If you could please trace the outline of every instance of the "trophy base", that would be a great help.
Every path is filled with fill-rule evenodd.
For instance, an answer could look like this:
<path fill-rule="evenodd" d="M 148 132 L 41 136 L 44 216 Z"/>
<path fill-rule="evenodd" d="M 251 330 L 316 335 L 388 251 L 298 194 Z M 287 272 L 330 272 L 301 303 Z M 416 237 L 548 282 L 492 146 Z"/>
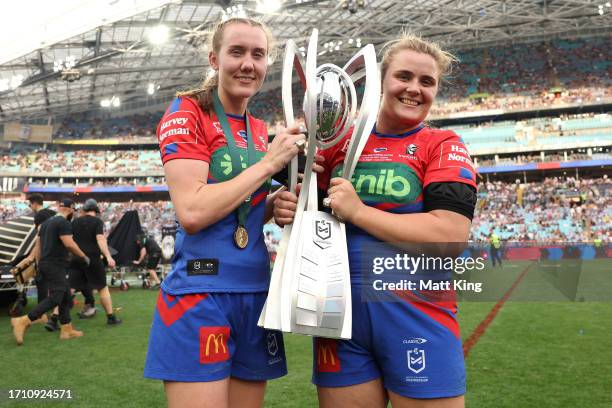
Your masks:
<path fill-rule="evenodd" d="M 286 259 L 285 272 L 293 272 L 290 310 L 291 314 L 291 333 L 324 337 L 350 339 L 352 327 L 350 274 L 349 269 L 345 230 L 345 226 L 330 214 L 318 211 L 305 211 L 302 216 L 299 233 L 299 240 L 296 246 L 296 252 L 292 254 L 293 264 L 289 265 Z"/>

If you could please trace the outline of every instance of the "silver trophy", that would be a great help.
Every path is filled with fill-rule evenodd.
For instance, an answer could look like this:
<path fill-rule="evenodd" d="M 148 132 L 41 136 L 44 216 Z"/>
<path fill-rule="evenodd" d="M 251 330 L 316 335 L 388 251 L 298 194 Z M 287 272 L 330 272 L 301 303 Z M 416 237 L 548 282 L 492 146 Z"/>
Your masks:
<path fill-rule="evenodd" d="M 338 144 L 352 127 L 353 131 L 347 148 L 342 177 L 350 180 L 356 165 L 376 120 L 380 97 L 380 79 L 373 45 L 369 44 L 352 57 L 343 68 L 332 64 L 316 65 L 318 30 L 314 29 L 309 41 L 305 71 L 298 55 L 295 43 L 291 39 L 287 42 L 283 66 L 282 85 L 282 99 L 287 126 L 294 125 L 292 90 L 292 76 L 295 69 L 305 90 L 304 111 L 308 133 L 305 170 L 302 189 L 298 201 L 294 222 L 284 227 L 272 274 L 268 298 L 259 320 L 259 325 L 266 328 L 288 332 L 332 338 L 350 339 L 352 330 L 351 290 L 345 224 L 333 215 L 318 210 L 316 174 L 311 171 L 316 149 L 325 149 Z M 289 165 L 289 190 L 294 192 L 297 181 L 297 157 Z M 365 76 L 365 91 L 359 107 L 354 83 Z"/>

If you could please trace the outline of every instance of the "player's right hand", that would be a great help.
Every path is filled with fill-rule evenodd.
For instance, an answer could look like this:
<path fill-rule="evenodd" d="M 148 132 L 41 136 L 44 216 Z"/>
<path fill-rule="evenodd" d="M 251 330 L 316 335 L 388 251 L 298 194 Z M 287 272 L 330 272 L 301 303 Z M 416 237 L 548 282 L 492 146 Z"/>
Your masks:
<path fill-rule="evenodd" d="M 268 151 L 262 160 L 262 162 L 267 163 L 272 167 L 274 173 L 281 171 L 295 155 L 297 155 L 300 150 L 296 142 L 303 143 L 305 142 L 305 135 L 301 133 L 298 126 L 293 126 L 288 128 L 281 128 L 279 127 L 273 140 L 268 147 Z"/>
<path fill-rule="evenodd" d="M 297 208 L 298 196 L 301 186 L 299 183 L 296 188 L 296 193 L 285 191 L 281 192 L 275 199 L 274 203 L 273 214 L 276 224 L 282 227 L 293 222 Z"/>
<path fill-rule="evenodd" d="M 89 257 L 85 255 L 83 258 L 83 260 L 86 266 L 88 267 L 90 264 L 90 259 Z"/>

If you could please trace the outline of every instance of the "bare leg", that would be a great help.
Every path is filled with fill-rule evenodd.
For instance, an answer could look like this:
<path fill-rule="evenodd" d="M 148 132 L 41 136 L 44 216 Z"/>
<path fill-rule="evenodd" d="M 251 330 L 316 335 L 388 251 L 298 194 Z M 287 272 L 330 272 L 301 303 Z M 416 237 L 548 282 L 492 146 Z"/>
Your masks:
<path fill-rule="evenodd" d="M 317 387 L 319 403 L 319 408 L 341 408 L 345 407 L 358 408 L 383 408 L 387 406 L 387 395 L 380 379 L 376 379 L 365 383 L 351 386 L 341 387 Z"/>
<path fill-rule="evenodd" d="M 168 381 L 164 382 L 165 390 L 168 404 L 168 408 L 228 408 L 229 400 L 229 379 L 209 382 L 172 382 Z"/>
<path fill-rule="evenodd" d="M 230 378 L 229 395 L 229 408 L 258 408 L 263 406 L 264 397 L 266 385 L 266 381 L 247 381 L 234 378 Z"/>

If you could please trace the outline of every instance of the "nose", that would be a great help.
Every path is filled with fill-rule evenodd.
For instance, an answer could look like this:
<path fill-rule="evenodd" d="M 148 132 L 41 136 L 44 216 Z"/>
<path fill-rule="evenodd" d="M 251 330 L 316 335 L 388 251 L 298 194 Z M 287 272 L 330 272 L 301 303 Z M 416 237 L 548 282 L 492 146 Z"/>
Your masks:
<path fill-rule="evenodd" d="M 247 57 L 246 55 L 242 61 L 241 66 L 241 68 L 240 66 L 241 71 L 250 72 L 254 70 L 254 63 L 251 57 L 247 55 Z"/>
<path fill-rule="evenodd" d="M 406 85 L 406 92 L 411 95 L 416 95 L 420 94 L 420 88 L 418 84 L 418 80 L 414 77 L 413 79 L 407 82 Z"/>

